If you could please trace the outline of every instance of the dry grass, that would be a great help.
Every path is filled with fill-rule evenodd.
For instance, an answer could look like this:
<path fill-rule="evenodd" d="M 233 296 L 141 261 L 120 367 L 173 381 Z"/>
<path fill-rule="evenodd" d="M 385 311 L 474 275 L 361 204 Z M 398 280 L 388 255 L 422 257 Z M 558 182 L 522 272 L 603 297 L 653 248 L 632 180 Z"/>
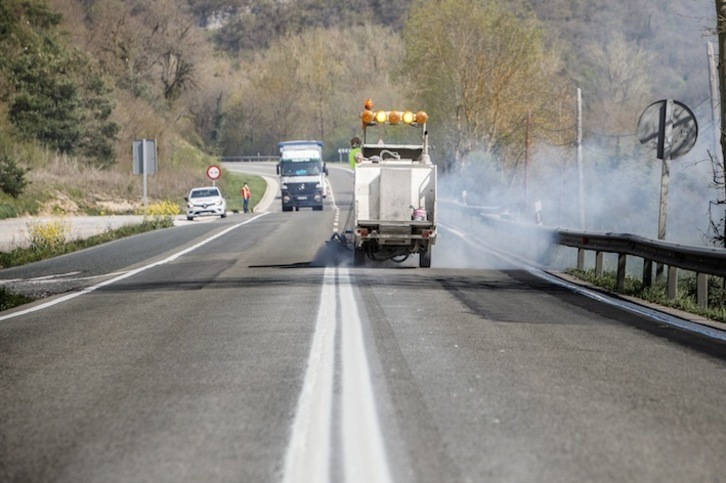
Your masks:
<path fill-rule="evenodd" d="M 91 166 L 74 158 L 38 150 L 30 155 L 23 153 L 32 169 L 26 175 L 31 182 L 22 197 L 41 202 L 40 215 L 85 214 L 123 214 L 136 212 L 143 204 L 143 176 L 133 174 L 131 159 L 121 160 L 110 169 L 102 169 Z M 181 205 L 185 194 L 191 187 L 208 183 L 205 173 L 207 165 L 216 162 L 215 158 L 206 155 L 184 141 L 159 142 L 167 148 L 159 149 L 157 174 L 147 176 L 147 191 L 149 202 L 170 200 Z"/>

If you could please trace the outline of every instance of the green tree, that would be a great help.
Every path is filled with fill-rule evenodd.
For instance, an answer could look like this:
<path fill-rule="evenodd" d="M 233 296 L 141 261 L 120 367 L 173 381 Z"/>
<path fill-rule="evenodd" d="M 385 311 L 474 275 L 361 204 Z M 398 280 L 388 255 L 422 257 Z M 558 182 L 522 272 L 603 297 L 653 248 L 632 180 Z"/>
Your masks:
<path fill-rule="evenodd" d="M 431 113 L 431 122 L 439 136 L 444 138 L 445 151 L 453 163 L 461 166 L 467 155 L 473 151 L 496 152 L 505 164 L 513 165 L 523 150 L 528 116 L 532 119 L 531 125 L 555 124 L 556 118 L 553 112 L 557 105 L 557 69 L 559 64 L 554 47 L 547 44 L 543 29 L 533 16 L 493 0 L 424 0 L 415 4 L 404 30 L 405 56 L 402 73 L 411 81 L 411 93 Z"/>
<path fill-rule="evenodd" d="M 110 118 L 114 108 L 108 96 L 110 91 L 88 56 L 79 51 L 65 47 L 59 40 L 55 29 L 61 17 L 48 11 L 44 1 L 11 1 L 3 7 L 10 16 L 5 18 L 0 27 L 10 34 L 0 38 L 0 50 L 7 53 L 0 62 L 0 75 L 7 80 L 7 92 L 5 96 L 9 101 L 9 118 L 21 134 L 31 139 L 36 139 L 49 148 L 64 153 L 82 156 L 101 166 L 107 166 L 115 161 L 114 142 L 118 127 Z"/>
<path fill-rule="evenodd" d="M 222 141 L 223 153 L 230 155 L 252 153 L 275 154 L 278 141 L 295 138 L 322 139 L 326 144 L 326 156 L 337 155 L 337 147 L 348 147 L 351 136 L 360 134 L 359 116 L 366 98 L 373 97 L 379 105 L 406 106 L 401 87 L 392 81 L 390 74 L 402 55 L 402 47 L 399 37 L 389 29 L 375 26 L 360 26 L 345 30 L 337 28 L 315 29 L 298 36 L 288 36 L 276 42 L 249 62 L 241 64 L 239 70 L 247 73 L 245 81 L 238 86 L 227 104 Z"/>
<path fill-rule="evenodd" d="M 1 191 L 15 198 L 21 195 L 28 183 L 28 182 L 25 176 L 28 170 L 17 165 L 15 161 L 6 154 L 0 154 L 0 191 Z"/>

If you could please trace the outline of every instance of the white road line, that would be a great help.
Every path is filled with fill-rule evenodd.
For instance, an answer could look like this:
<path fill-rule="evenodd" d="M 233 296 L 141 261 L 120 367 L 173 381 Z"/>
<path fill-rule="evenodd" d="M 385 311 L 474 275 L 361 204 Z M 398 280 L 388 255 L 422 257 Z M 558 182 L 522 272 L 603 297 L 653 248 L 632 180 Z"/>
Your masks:
<path fill-rule="evenodd" d="M 266 214 L 262 213 L 250 219 L 232 226 L 188 248 L 157 262 L 134 269 L 123 274 L 95 285 L 86 288 L 79 292 L 74 292 L 39 305 L 0 316 L 0 321 L 2 321 L 28 314 L 48 308 L 92 292 L 98 289 L 112 284 L 142 272 L 148 269 L 168 263 L 222 236 L 239 227 L 252 222 Z"/>
<path fill-rule="evenodd" d="M 335 212 L 333 226 L 333 233 L 339 232 L 339 226 L 340 210 L 336 203 L 334 193 L 332 187 L 332 185 L 328 184 L 329 188 L 328 190 L 332 205 Z M 327 178 L 325 182 L 328 182 Z"/>
<path fill-rule="evenodd" d="M 375 404 L 375 400 L 363 337 L 362 327 L 348 269 L 327 267 L 324 273 L 324 283 L 311 351 L 292 429 L 292 434 L 285 457 L 283 483 L 304 482 L 329 483 L 331 476 L 331 429 L 341 426 L 341 435 L 344 479 L 346 483 L 388 483 L 392 481 Z M 340 349 L 342 365 L 341 425 L 333 425 L 333 386 L 335 374 L 335 341 L 339 312 L 342 344 Z M 338 287 L 337 297 L 335 291 L 336 283 Z"/>
<path fill-rule="evenodd" d="M 284 483 L 308 482 L 327 483 L 330 479 L 330 462 L 332 405 L 335 353 L 336 315 L 337 308 L 336 295 L 336 276 L 334 268 L 326 267 L 324 274 L 324 281 L 313 341 L 302 390 L 299 398 L 291 437 L 286 454 L 283 479 Z"/>
<path fill-rule="evenodd" d="M 349 275 L 348 269 L 340 268 L 339 281 L 342 321 L 342 434 L 345 481 L 349 483 L 366 483 L 370 482 L 385 483 L 392 481 L 377 413 L 370 372 L 363 339 L 362 326 Z"/>

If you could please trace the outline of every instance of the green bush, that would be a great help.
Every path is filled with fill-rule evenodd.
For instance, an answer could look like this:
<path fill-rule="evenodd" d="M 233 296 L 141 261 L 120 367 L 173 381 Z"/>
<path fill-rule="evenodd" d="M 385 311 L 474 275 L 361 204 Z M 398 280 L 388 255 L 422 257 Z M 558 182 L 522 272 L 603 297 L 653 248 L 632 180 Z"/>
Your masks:
<path fill-rule="evenodd" d="M 8 309 L 31 302 L 35 299 L 31 298 L 23 295 L 17 294 L 7 291 L 7 289 L 3 287 L 0 287 L 0 311 L 8 310 Z"/>
<path fill-rule="evenodd" d="M 66 45 L 57 27 L 63 17 L 51 12 L 46 3 L 23 0 L 4 0 L 12 5 L 0 8 L 0 13 L 5 15 L 0 26 L 0 74 L 11 88 L 7 90 L 8 118 L 20 134 L 29 140 L 36 139 L 51 150 L 84 158 L 96 166 L 107 167 L 117 161 L 114 147 L 120 128 L 111 118 L 114 106 L 110 96 L 111 88 L 89 55 Z"/>
<path fill-rule="evenodd" d="M 28 183 L 25 176 L 28 170 L 17 165 L 15 161 L 5 154 L 0 154 L 0 191 L 1 191 L 15 198 L 21 195 Z"/>
<path fill-rule="evenodd" d="M 58 218 L 47 222 L 29 222 L 27 226 L 31 249 L 38 252 L 43 252 L 58 253 L 67 242 L 70 234 L 70 224 L 62 218 Z"/>
<path fill-rule="evenodd" d="M 0 220 L 5 219 L 18 217 L 18 213 L 16 209 L 11 205 L 7 204 L 0 204 Z"/>
<path fill-rule="evenodd" d="M 613 272 L 604 272 L 602 276 L 598 277 L 593 269 L 583 271 L 575 269 L 569 269 L 564 272 L 577 278 L 588 282 L 612 292 L 623 294 L 668 307 L 674 308 L 722 322 L 726 322 L 726 299 L 722 280 L 716 277 L 709 277 L 709 300 L 708 307 L 704 309 L 696 303 L 696 277 L 692 275 L 683 276 L 678 278 L 678 297 L 674 299 L 669 299 L 667 293 L 667 285 L 666 281 L 654 283 L 651 287 L 645 287 L 641 281 L 632 277 L 626 277 L 623 290 L 617 290 L 617 274 Z"/>

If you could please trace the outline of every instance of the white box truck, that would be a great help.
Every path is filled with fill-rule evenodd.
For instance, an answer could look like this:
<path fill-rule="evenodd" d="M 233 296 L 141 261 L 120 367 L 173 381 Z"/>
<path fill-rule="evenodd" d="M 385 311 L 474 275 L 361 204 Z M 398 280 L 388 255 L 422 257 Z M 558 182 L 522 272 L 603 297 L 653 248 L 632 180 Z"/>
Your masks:
<path fill-rule="evenodd" d="M 372 102 L 366 101 L 366 108 L 361 116 L 363 123 L 363 137 L 359 161 L 355 164 L 354 199 L 354 265 L 362 265 L 366 260 L 402 262 L 414 254 L 419 254 L 419 267 L 431 267 L 432 249 L 437 237 L 436 217 L 437 167 L 430 160 L 426 122 L 428 117 L 424 112 L 400 111 L 373 111 Z M 391 135 L 401 139 L 402 128 L 415 135 L 413 143 L 398 144 L 383 142 L 386 132 L 369 133 L 372 127 L 399 130 Z"/>
<path fill-rule="evenodd" d="M 327 194 L 326 178 L 328 171 L 322 156 L 323 142 L 299 140 L 279 142 L 280 159 L 277 166 L 277 173 L 280 179 L 282 211 L 297 211 L 304 206 L 319 211 L 323 210 L 324 199 Z"/>

